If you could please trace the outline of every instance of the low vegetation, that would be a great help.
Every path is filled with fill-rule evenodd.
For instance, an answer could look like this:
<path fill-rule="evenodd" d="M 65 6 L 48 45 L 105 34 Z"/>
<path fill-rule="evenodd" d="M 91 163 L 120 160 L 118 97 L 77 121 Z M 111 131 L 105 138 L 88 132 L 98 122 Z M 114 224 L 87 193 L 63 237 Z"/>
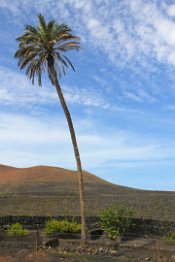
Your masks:
<path fill-rule="evenodd" d="M 172 231 L 169 235 L 162 238 L 164 241 L 170 244 L 175 244 L 175 231 Z"/>
<path fill-rule="evenodd" d="M 132 224 L 131 220 L 134 214 L 134 212 L 132 211 L 130 211 L 123 207 L 115 207 L 111 206 L 107 208 L 101 213 L 100 219 L 101 221 L 101 229 L 108 233 L 108 235 L 111 239 L 115 239 L 120 236 L 124 233 L 129 229 L 131 228 Z"/>
<path fill-rule="evenodd" d="M 44 231 L 46 235 L 48 235 L 56 233 L 69 233 L 76 234 L 81 232 L 81 224 L 80 224 L 73 220 L 72 221 L 64 220 L 60 220 L 52 219 L 48 221 L 47 220 Z"/>
<path fill-rule="evenodd" d="M 23 226 L 19 223 L 15 223 L 13 224 L 9 227 L 9 228 L 7 232 L 9 236 L 27 236 L 29 234 L 29 230 L 23 228 Z"/>

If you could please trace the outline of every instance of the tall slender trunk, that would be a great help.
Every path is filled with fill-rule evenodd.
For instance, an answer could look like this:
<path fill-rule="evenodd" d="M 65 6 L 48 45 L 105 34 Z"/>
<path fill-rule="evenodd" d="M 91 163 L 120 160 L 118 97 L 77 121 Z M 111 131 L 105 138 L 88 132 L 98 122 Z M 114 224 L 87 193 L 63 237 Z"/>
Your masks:
<path fill-rule="evenodd" d="M 51 70 L 53 78 L 53 82 L 56 88 L 57 93 L 61 104 L 67 120 L 71 137 L 74 151 L 77 167 L 78 177 L 79 189 L 80 205 L 81 225 L 81 241 L 82 245 L 85 245 L 87 242 L 87 233 L 86 229 L 85 212 L 85 199 L 84 188 L 83 175 L 81 161 L 77 143 L 76 137 L 72 121 L 70 113 L 65 101 L 61 88 L 58 81 L 56 72 L 53 66 Z"/>

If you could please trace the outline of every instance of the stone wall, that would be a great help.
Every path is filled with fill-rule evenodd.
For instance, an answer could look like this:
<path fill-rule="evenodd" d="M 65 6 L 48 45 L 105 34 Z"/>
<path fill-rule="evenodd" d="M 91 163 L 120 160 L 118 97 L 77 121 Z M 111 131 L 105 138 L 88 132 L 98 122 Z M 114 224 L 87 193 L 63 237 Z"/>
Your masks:
<path fill-rule="evenodd" d="M 154 236 L 161 236 L 166 235 L 174 230 L 175 230 L 175 221 L 167 221 L 159 220 L 145 219 L 136 218 L 132 219 L 132 221 L 133 226 L 134 225 L 133 229 L 129 232 L 126 234 L 140 237 L 147 236 L 153 237 Z M 1 216 L 0 219 L 0 226 L 1 228 L 5 228 L 6 226 L 17 222 L 22 224 L 29 229 L 33 230 L 43 228 L 47 220 L 51 219 L 49 218 L 62 219 L 66 218 L 70 220 L 74 219 L 80 222 L 80 217 L 63 217 L 59 216 L 59 217 L 37 216 Z M 87 225 L 89 230 L 94 230 L 100 228 L 100 221 L 98 217 L 87 217 Z"/>

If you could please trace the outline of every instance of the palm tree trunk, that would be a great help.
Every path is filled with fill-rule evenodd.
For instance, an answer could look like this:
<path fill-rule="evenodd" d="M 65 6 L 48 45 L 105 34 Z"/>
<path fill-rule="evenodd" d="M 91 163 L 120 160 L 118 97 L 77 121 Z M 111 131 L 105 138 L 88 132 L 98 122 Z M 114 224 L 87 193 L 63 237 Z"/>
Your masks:
<path fill-rule="evenodd" d="M 57 93 L 64 112 L 67 120 L 71 137 L 74 151 L 76 161 L 77 165 L 78 176 L 79 188 L 80 205 L 81 225 L 81 241 L 82 245 L 85 245 L 87 242 L 87 233 L 86 229 L 85 212 L 85 199 L 84 188 L 83 175 L 81 161 L 77 143 L 76 137 L 72 121 L 70 113 L 65 101 L 62 91 L 57 78 L 57 75 L 54 68 L 52 68 L 52 70 L 53 82 L 56 88 Z"/>

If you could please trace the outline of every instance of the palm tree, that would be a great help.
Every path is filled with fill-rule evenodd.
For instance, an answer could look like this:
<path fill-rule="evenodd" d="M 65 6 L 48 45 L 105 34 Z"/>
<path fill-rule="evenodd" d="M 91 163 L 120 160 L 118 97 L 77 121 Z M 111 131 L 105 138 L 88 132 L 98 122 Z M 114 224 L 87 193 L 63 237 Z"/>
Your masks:
<path fill-rule="evenodd" d="M 61 104 L 66 117 L 72 141 L 77 167 L 79 186 L 80 203 L 81 223 L 82 227 L 81 234 L 81 243 L 84 244 L 87 242 L 87 238 L 85 216 L 85 203 L 84 188 L 82 167 L 75 133 L 70 113 L 65 101 L 58 79 L 57 72 L 61 78 L 63 72 L 65 76 L 65 69 L 69 67 L 69 66 L 75 71 L 74 67 L 69 59 L 65 55 L 66 52 L 70 50 L 74 50 L 78 51 L 80 48 L 80 44 L 79 42 L 80 38 L 72 34 L 72 30 L 68 26 L 64 24 L 57 24 L 54 20 L 50 20 L 47 24 L 41 13 L 38 17 L 39 23 L 34 27 L 30 25 L 27 25 L 24 32 L 16 39 L 19 43 L 19 48 L 15 54 L 15 56 L 18 60 L 18 66 L 22 69 L 26 67 L 26 74 L 32 81 L 32 85 L 37 77 L 39 86 L 43 85 L 42 84 L 42 73 L 47 70 L 49 78 L 51 82 L 55 87 Z"/>

